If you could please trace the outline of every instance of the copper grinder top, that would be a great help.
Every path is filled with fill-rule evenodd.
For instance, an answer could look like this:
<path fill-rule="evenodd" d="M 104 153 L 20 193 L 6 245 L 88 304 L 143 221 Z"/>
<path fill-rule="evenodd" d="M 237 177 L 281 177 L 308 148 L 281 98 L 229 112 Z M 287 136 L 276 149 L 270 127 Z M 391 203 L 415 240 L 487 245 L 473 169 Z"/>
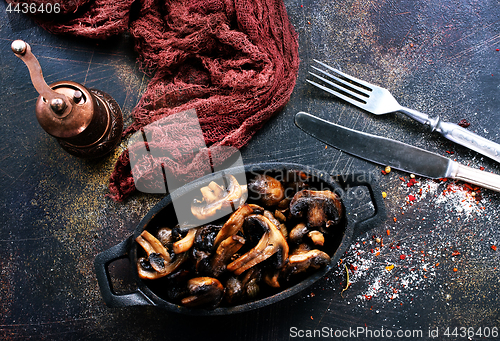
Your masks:
<path fill-rule="evenodd" d="M 33 85 L 40 95 L 36 104 L 36 115 L 40 124 L 45 131 L 55 137 L 64 139 L 74 137 L 81 133 L 88 127 L 92 120 L 95 110 L 96 103 L 94 98 L 86 88 L 80 84 L 69 81 L 58 82 L 53 84 L 49 87 L 43 77 L 40 65 L 34 55 L 32 54 L 30 45 L 21 40 L 17 40 L 12 43 L 11 47 L 16 56 L 23 60 L 28 67 Z"/>

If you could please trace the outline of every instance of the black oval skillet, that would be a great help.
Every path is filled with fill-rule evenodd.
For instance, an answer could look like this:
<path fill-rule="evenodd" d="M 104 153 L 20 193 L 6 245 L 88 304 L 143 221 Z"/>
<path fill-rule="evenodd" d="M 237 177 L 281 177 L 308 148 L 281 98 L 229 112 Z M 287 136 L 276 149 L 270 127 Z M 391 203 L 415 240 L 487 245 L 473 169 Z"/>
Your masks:
<path fill-rule="evenodd" d="M 149 281 L 139 278 L 136 266 L 139 248 L 135 240 L 144 230 L 169 216 L 175 213 L 172 206 L 172 197 L 192 199 L 193 195 L 199 195 L 199 188 L 206 185 L 214 176 L 207 176 L 186 185 L 176 190 L 172 195 L 168 195 L 149 211 L 136 228 L 134 234 L 115 246 L 97 255 L 94 264 L 97 277 L 102 296 L 107 306 L 112 307 L 122 307 L 136 305 L 151 305 L 173 312 L 192 315 L 228 315 L 260 308 L 282 300 L 298 293 L 310 286 L 325 275 L 335 266 L 355 238 L 368 231 L 385 219 L 385 209 L 381 193 L 372 175 L 363 173 L 338 176 L 334 178 L 324 172 L 304 165 L 284 163 L 263 163 L 244 166 L 244 171 L 248 178 L 263 173 L 270 174 L 290 171 L 301 171 L 317 179 L 325 186 L 340 195 L 345 209 L 345 219 L 336 240 L 334 248 L 330 253 L 331 261 L 329 265 L 311 274 L 283 290 L 257 300 L 239 305 L 226 307 L 222 306 L 214 309 L 189 308 L 172 303 L 163 298 L 160 292 Z M 137 284 L 135 291 L 124 294 L 118 294 L 113 291 L 108 267 L 112 262 L 123 258 L 129 258 L 132 275 Z M 242 173 L 241 169 L 224 170 L 225 174 Z"/>

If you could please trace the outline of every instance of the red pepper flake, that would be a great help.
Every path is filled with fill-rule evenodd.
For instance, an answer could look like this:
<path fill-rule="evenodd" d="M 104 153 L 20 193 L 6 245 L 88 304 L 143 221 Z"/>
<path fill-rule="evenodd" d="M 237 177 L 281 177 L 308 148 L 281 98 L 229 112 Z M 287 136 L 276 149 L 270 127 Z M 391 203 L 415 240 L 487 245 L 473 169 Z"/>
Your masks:
<path fill-rule="evenodd" d="M 496 50 L 497 52 L 500 51 L 500 49 L 498 47 Z"/>
<path fill-rule="evenodd" d="M 390 235 L 390 230 L 388 229 L 387 228 L 386 232 L 389 237 Z"/>
<path fill-rule="evenodd" d="M 310 316 L 311 320 L 314 320 L 313 316 Z"/>
<path fill-rule="evenodd" d="M 384 170 L 381 170 L 381 172 L 384 176 L 385 175 L 388 173 Z"/>
<path fill-rule="evenodd" d="M 365 299 L 368 301 L 372 299 L 372 296 L 370 295 L 364 295 Z"/>
<path fill-rule="evenodd" d="M 485 169 L 485 167 L 481 166 L 479 169 L 482 171 L 486 170 Z"/>
<path fill-rule="evenodd" d="M 453 271 L 456 272 L 459 270 L 455 267 L 454 269 L 453 267 Z"/>
<path fill-rule="evenodd" d="M 435 264 L 435 267 L 438 267 L 440 263 L 439 262 Z"/>
<path fill-rule="evenodd" d="M 359 268 L 358 267 L 352 264 L 351 263 L 350 268 L 351 270 L 355 271 Z"/>
<path fill-rule="evenodd" d="M 453 251 L 452 254 L 452 256 L 456 256 L 460 255 L 459 251 Z"/>
<path fill-rule="evenodd" d="M 302 8 L 303 8 L 303 5 L 299 6 Z"/>
<path fill-rule="evenodd" d="M 418 181 L 414 178 L 411 178 L 407 183 L 407 187 L 410 187 L 416 184 L 417 182 Z"/>
<path fill-rule="evenodd" d="M 492 250 L 497 251 L 497 249 L 496 245 L 492 245 L 491 248 Z"/>
<path fill-rule="evenodd" d="M 470 123 L 465 119 L 463 119 L 459 121 L 458 125 L 464 128 L 466 128 L 470 126 Z"/>
<path fill-rule="evenodd" d="M 397 218 L 395 217 L 393 218 L 394 222 L 397 222 Z"/>
<path fill-rule="evenodd" d="M 403 261 L 406 257 L 406 255 L 402 254 L 400 256 L 401 261 L 402 259 Z"/>
<path fill-rule="evenodd" d="M 380 252 L 378 252 L 374 255 L 377 256 L 381 255 L 380 254 Z"/>
<path fill-rule="evenodd" d="M 408 194 L 408 199 L 409 201 L 413 201 L 417 198 L 415 196 L 410 194 L 409 196 Z"/>
<path fill-rule="evenodd" d="M 313 292 L 309 295 L 312 297 L 315 297 L 315 294 Z"/>

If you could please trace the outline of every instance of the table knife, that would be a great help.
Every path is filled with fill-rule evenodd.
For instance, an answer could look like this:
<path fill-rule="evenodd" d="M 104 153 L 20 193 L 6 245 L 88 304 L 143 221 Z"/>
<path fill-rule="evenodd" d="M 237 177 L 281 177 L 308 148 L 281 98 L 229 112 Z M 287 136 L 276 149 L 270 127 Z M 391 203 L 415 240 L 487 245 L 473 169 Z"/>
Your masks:
<path fill-rule="evenodd" d="M 422 176 L 435 179 L 442 178 L 449 178 L 463 181 L 496 191 L 500 192 L 500 175 L 483 171 L 466 166 L 440 155 L 394 140 L 350 129 L 324 120 L 304 112 L 300 112 L 295 115 L 295 124 L 304 131 L 319 140 L 335 148 L 360 158 L 385 166 Z"/>

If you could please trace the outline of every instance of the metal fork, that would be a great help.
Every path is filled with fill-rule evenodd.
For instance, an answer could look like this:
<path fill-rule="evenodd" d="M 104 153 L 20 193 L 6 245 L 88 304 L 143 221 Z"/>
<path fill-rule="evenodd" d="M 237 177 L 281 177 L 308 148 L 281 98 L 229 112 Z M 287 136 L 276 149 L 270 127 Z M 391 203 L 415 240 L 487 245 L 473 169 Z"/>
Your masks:
<path fill-rule="evenodd" d="M 450 122 L 442 121 L 438 116 L 434 117 L 400 105 L 387 89 L 374 85 L 348 75 L 317 60 L 313 60 L 329 71 L 323 70 L 315 66 L 310 66 L 321 74 L 321 76 L 312 72 L 308 72 L 313 76 L 322 81 L 325 85 L 306 79 L 307 82 L 344 100 L 358 107 L 376 115 L 380 115 L 395 112 L 401 112 L 415 120 L 430 127 L 432 131 L 436 131 L 440 133 L 448 139 L 484 155 L 500 163 L 500 145 L 469 131 L 458 125 Z"/>

